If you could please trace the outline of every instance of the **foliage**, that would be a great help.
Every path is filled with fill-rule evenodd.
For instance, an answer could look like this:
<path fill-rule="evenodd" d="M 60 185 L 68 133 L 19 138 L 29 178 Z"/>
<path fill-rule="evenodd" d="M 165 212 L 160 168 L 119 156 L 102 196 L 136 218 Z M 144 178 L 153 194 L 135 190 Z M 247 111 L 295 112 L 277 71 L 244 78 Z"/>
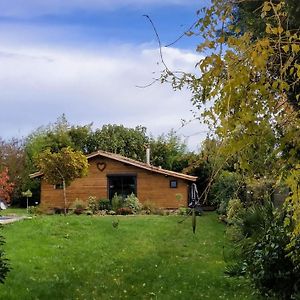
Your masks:
<path fill-rule="evenodd" d="M 179 207 L 178 210 L 178 215 L 182 215 L 185 216 L 190 214 L 191 209 L 189 208 L 183 207 Z"/>
<path fill-rule="evenodd" d="M 31 215 L 36 215 L 41 212 L 40 211 L 40 210 L 38 206 L 29 206 L 28 209 L 28 213 Z"/>
<path fill-rule="evenodd" d="M 85 154 L 89 154 L 91 151 L 91 136 L 93 135 L 92 128 L 92 124 L 87 124 L 89 125 L 79 126 L 74 126 L 74 125 L 69 128 L 68 129 L 68 135 L 69 135 L 73 145 L 74 145 L 74 149 L 81 151 Z"/>
<path fill-rule="evenodd" d="M 235 223 L 235 221 L 240 215 L 243 212 L 244 208 L 244 207 L 240 199 L 230 199 L 228 203 L 227 210 L 227 222 L 230 224 Z"/>
<path fill-rule="evenodd" d="M 78 198 L 73 202 L 71 207 L 74 209 L 81 209 L 83 210 L 87 208 L 87 206 L 85 202 Z"/>
<path fill-rule="evenodd" d="M 113 197 L 111 201 L 112 210 L 115 211 L 120 208 L 123 207 L 124 203 L 124 200 L 121 195 L 119 195 L 116 193 Z"/>
<path fill-rule="evenodd" d="M 51 152 L 51 150 L 47 149 L 41 153 L 36 157 L 36 162 L 46 181 L 52 184 L 57 184 L 62 182 L 63 186 L 64 196 L 64 210 L 66 215 L 67 204 L 66 191 L 66 186 L 70 184 L 74 179 L 82 177 L 86 175 L 88 170 L 88 165 L 87 158 L 80 151 L 75 151 L 69 147 L 63 148 L 58 152 Z"/>
<path fill-rule="evenodd" d="M 215 213 L 207 213 L 198 220 L 198 229 L 195 235 L 190 235 L 190 222 L 177 223 L 182 217 L 139 216 L 133 217 L 117 216 L 120 221 L 118 230 L 112 227 L 112 222 L 116 218 L 111 216 L 91 218 L 85 215 L 77 216 L 69 215 L 65 218 L 56 215 L 37 217 L 29 221 L 12 223 L 4 232 L 6 241 L 5 248 L 12 263 L 12 269 L 0 291 L 0 299 L 127 299 L 165 299 L 247 299 L 252 300 L 256 299 L 247 280 L 242 278 L 230 278 L 223 274 L 225 265 L 222 255 L 222 249 L 224 242 L 224 225 L 217 222 Z M 191 289 L 191 278 L 195 279 Z"/>
<path fill-rule="evenodd" d="M 8 168 L 4 168 L 0 173 L 0 200 L 3 200 L 8 203 L 10 202 L 10 198 L 14 188 L 14 183 L 10 182 L 10 178 L 8 174 Z"/>
<path fill-rule="evenodd" d="M 151 155 L 151 163 L 156 166 L 160 166 L 165 169 L 181 172 L 181 171 L 188 166 L 188 162 L 189 156 L 187 153 L 186 143 L 185 145 L 180 138 L 173 129 L 167 135 L 163 134 L 159 136 L 155 139 L 152 137 L 150 141 Z"/>
<path fill-rule="evenodd" d="M 11 200 L 12 204 L 20 202 L 22 197 L 21 192 L 25 189 L 25 185 L 29 182 L 29 179 L 25 160 L 24 141 L 19 139 L 13 138 L 7 141 L 5 141 L 0 138 L 0 165 L 8 168 L 8 174 L 10 178 L 10 181 L 14 183 L 14 188 L 11 194 Z"/>
<path fill-rule="evenodd" d="M 129 215 L 134 214 L 134 211 L 129 207 L 121 207 L 117 209 L 116 212 L 117 215 Z"/>
<path fill-rule="evenodd" d="M 147 146 L 151 147 L 152 164 L 176 171 L 181 171 L 188 165 L 189 154 L 186 153 L 186 146 L 172 129 L 167 135 L 163 134 L 156 138 L 147 136 L 146 128 L 142 126 L 137 126 L 134 128 L 127 128 L 122 125 L 110 124 L 105 125 L 92 131 L 92 124 L 81 126 L 70 125 L 64 114 L 58 118 L 56 122 L 47 126 L 41 127 L 29 135 L 25 141 L 25 147 L 27 163 L 30 167 L 34 159 L 38 154 L 46 149 L 50 148 L 52 152 L 57 152 L 66 147 L 70 147 L 85 154 L 100 150 L 106 151 L 122 155 L 140 161 L 145 161 L 145 150 Z"/>
<path fill-rule="evenodd" d="M 65 181 L 66 185 L 69 185 L 74 179 L 82 177 L 87 174 L 88 165 L 86 157 L 80 152 L 74 150 L 69 147 L 63 148 L 58 152 L 53 152 L 49 149 L 47 149 L 38 155 L 36 159 L 36 162 L 40 170 L 44 174 L 44 178 L 51 184 L 56 184 Z"/>
<path fill-rule="evenodd" d="M 111 210 L 112 208 L 111 203 L 109 199 L 100 199 L 99 201 L 98 208 L 99 206 L 99 210 Z"/>
<path fill-rule="evenodd" d="M 265 178 L 251 178 L 246 181 L 247 192 L 247 201 L 251 203 L 253 201 L 262 203 L 267 200 L 271 199 L 271 197 L 274 192 L 275 183 L 274 180 Z"/>
<path fill-rule="evenodd" d="M 95 196 L 89 196 L 88 198 L 87 209 L 93 213 L 94 215 L 98 210 L 99 206 L 98 201 L 97 201 Z"/>
<path fill-rule="evenodd" d="M 299 1 L 287 0 L 256 2 L 246 0 L 238 1 L 217 0 L 212 2 L 211 6 L 203 9 L 195 26 L 188 35 L 199 35 L 203 37 L 203 41 L 197 47 L 197 51 L 208 54 L 201 57 L 197 65 L 198 73 L 185 73 L 179 78 L 180 73 L 172 72 L 167 68 L 162 76 L 162 81 L 171 81 L 174 88 L 182 88 L 187 85 L 193 93 L 192 103 L 198 108 L 203 109 L 200 118 L 204 119 L 214 134 L 221 142 L 219 151 L 226 157 L 236 156 L 237 160 L 236 170 L 250 177 L 256 176 L 276 179 L 288 177 L 289 187 L 296 186 L 291 183 L 296 177 L 290 177 L 291 171 L 296 170 L 300 160 L 299 136 L 300 120 L 299 116 L 300 78 L 299 56 L 300 48 L 300 28 L 296 13 L 300 8 Z M 295 221 L 298 225 L 295 230 L 300 227 L 300 220 L 297 216 L 299 209 L 299 199 L 292 200 Z M 247 11 L 247 16 L 242 14 Z M 256 6 L 256 10 L 250 11 Z"/>
<path fill-rule="evenodd" d="M 140 203 L 138 198 L 136 197 L 134 193 L 133 193 L 129 195 L 128 195 L 125 200 L 124 203 L 124 207 L 127 208 L 132 209 L 130 210 L 134 213 L 139 213 L 142 207 L 141 203 Z"/>
<path fill-rule="evenodd" d="M 256 204 L 244 210 L 234 218 L 233 223 L 236 230 L 232 236 L 235 246 L 239 249 L 240 260 L 236 266 L 240 266 L 249 277 L 254 285 L 260 292 L 263 296 L 275 296 L 281 299 L 291 299 L 299 290 L 300 275 L 299 270 L 299 265 L 293 260 L 293 256 L 289 247 L 290 243 L 291 229 L 284 225 L 289 217 L 285 211 L 276 211 L 271 203 L 267 203 L 264 205 Z M 296 247 L 300 247 L 299 243 Z"/>
<path fill-rule="evenodd" d="M 148 138 L 146 134 L 146 128 L 142 126 L 138 126 L 134 128 L 127 128 L 121 125 L 113 125 L 109 124 L 104 126 L 100 129 L 98 129 L 90 135 L 89 140 L 89 144 L 87 148 L 88 152 L 94 152 L 92 151 L 102 150 L 122 155 L 136 160 L 145 161 L 145 145 L 148 144 Z"/>
<path fill-rule="evenodd" d="M 4 283 L 4 281 L 10 270 L 10 266 L 8 265 L 8 261 L 5 257 L 5 252 L 4 254 L 3 246 L 5 243 L 4 239 L 0 234 L 0 283 Z M 0 225 L 0 229 L 2 229 L 2 225 Z"/>
<path fill-rule="evenodd" d="M 147 200 L 143 202 L 142 206 L 142 210 L 147 214 L 155 214 L 155 212 L 159 209 L 156 205 L 156 204 L 149 200 Z"/>
<path fill-rule="evenodd" d="M 211 200 L 211 202 L 218 206 L 219 206 L 221 202 L 229 203 L 227 202 L 232 198 L 236 198 L 240 187 L 241 187 L 241 179 L 239 174 L 233 172 L 225 171 L 221 171 L 220 174 L 212 185 L 210 192 L 209 197 Z"/>
<path fill-rule="evenodd" d="M 78 215 L 82 214 L 83 212 L 87 207 L 86 203 L 81 200 L 77 198 L 74 202 L 73 202 L 71 207 L 72 207 L 74 213 Z"/>
<path fill-rule="evenodd" d="M 298 165 L 297 165 L 295 169 L 291 171 L 290 175 L 288 176 L 286 181 L 291 190 L 291 193 L 287 200 L 291 205 L 291 211 L 293 220 L 296 224 L 294 235 L 295 238 L 300 235 L 300 199 L 299 195 L 300 191 L 299 192 L 300 178 L 300 164 Z"/>
<path fill-rule="evenodd" d="M 218 208 L 217 209 L 217 213 L 221 215 L 226 215 L 227 211 L 227 207 L 228 203 L 227 201 L 221 201 L 219 204 Z"/>

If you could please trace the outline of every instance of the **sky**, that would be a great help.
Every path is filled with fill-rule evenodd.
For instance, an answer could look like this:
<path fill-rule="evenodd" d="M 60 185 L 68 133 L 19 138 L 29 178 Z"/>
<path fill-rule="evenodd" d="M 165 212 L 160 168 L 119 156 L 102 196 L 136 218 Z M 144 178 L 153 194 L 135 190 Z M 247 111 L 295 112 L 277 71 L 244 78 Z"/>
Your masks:
<path fill-rule="evenodd" d="M 156 28 L 163 45 L 173 43 L 196 19 L 196 11 L 209 1 L 179 0 L 27 0 L 0 0 L 0 137 L 7 139 L 14 137 L 23 138 L 40 126 L 55 122 L 58 117 L 64 114 L 72 125 L 83 125 L 93 123 L 94 128 L 98 128 L 105 124 L 121 124 L 128 127 L 145 126 L 150 134 L 156 136 L 174 129 L 183 139 L 191 150 L 196 150 L 207 133 L 206 127 L 195 120 L 182 127 L 182 118 L 188 121 L 193 119 L 190 93 L 186 90 L 174 91 L 170 85 L 157 83 L 144 88 L 159 76 L 163 67 L 160 61 L 158 45 L 154 31 L 149 21 L 144 15 L 149 15 Z M 195 38 L 184 37 L 177 43 L 168 48 L 162 47 L 164 59 L 170 69 L 195 72 L 195 63 L 203 56 L 195 51 L 199 36 Z"/>

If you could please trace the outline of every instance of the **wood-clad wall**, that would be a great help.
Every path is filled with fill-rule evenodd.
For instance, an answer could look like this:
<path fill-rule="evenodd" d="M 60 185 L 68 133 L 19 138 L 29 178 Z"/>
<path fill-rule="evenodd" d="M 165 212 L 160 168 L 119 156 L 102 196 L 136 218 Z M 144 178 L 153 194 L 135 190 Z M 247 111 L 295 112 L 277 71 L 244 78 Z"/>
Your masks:
<path fill-rule="evenodd" d="M 150 201 L 160 208 L 176 208 L 187 205 L 188 189 L 189 183 L 185 180 L 168 176 L 125 164 L 109 158 L 96 157 L 89 160 L 89 171 L 87 176 L 76 180 L 67 188 L 67 196 L 68 204 L 70 204 L 78 198 L 83 201 L 87 201 L 89 196 L 94 196 L 98 199 L 103 198 L 108 198 L 107 175 L 122 174 L 135 174 L 137 179 L 137 196 L 142 204 L 146 201 Z M 55 189 L 54 186 L 49 184 L 42 180 L 41 187 L 41 203 L 43 206 L 51 208 L 55 207 L 62 208 L 64 207 L 63 195 L 63 189 Z M 171 178 L 177 180 L 177 188 L 170 188 L 170 182 Z"/>

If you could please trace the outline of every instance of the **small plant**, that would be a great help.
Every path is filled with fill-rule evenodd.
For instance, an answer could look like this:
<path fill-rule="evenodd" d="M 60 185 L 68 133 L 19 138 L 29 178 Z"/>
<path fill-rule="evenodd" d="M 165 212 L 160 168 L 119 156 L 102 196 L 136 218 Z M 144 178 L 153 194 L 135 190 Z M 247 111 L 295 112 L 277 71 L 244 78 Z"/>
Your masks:
<path fill-rule="evenodd" d="M 146 200 L 142 205 L 142 210 L 147 214 L 152 214 L 158 209 L 154 203 L 148 200 Z"/>
<path fill-rule="evenodd" d="M 115 211 L 120 208 L 123 207 L 123 201 L 124 203 L 122 196 L 120 196 L 116 193 L 112 199 L 112 204 L 111 202 L 112 208 L 112 210 Z"/>
<path fill-rule="evenodd" d="M 188 215 L 190 211 L 190 208 L 184 207 L 179 207 L 178 210 L 178 215 Z"/>
<path fill-rule="evenodd" d="M 100 199 L 99 202 L 99 210 L 106 210 L 108 211 L 112 209 L 112 207 L 111 203 L 109 199 Z"/>
<path fill-rule="evenodd" d="M 73 209 L 75 214 L 79 215 L 82 214 L 86 207 L 85 203 L 81 200 L 77 198 L 74 202 L 72 206 Z"/>
<path fill-rule="evenodd" d="M 93 196 L 89 196 L 88 199 L 88 203 L 87 207 L 88 211 L 92 212 L 92 214 L 95 214 L 98 210 L 98 204 L 96 199 L 97 198 Z"/>
<path fill-rule="evenodd" d="M 137 213 L 141 210 L 142 206 L 138 199 L 133 192 L 132 194 L 126 197 L 124 204 L 124 208 L 130 208 L 133 213 Z"/>
<path fill-rule="evenodd" d="M 28 213 L 31 215 L 37 215 L 39 212 L 39 210 L 37 206 L 29 206 L 28 209 Z"/>

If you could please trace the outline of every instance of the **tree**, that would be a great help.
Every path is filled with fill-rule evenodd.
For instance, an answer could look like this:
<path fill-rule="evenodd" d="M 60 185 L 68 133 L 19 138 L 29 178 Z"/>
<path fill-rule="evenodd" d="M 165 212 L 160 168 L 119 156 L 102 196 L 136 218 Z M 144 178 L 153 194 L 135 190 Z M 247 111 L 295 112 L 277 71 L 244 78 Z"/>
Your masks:
<path fill-rule="evenodd" d="M 8 173 L 8 168 L 4 168 L 0 174 L 0 199 L 6 201 L 4 202 L 9 203 L 11 199 L 11 195 L 13 191 L 14 185 L 14 184 L 10 182 L 10 179 Z"/>
<path fill-rule="evenodd" d="M 23 140 L 18 140 L 20 139 L 13 138 L 7 141 L 5 141 L 0 138 L 0 165 L 8 168 L 8 174 L 10 181 L 14 183 L 14 188 L 10 198 L 14 204 L 21 196 L 23 181 L 27 175 L 25 171 L 25 158 L 24 145 Z"/>
<path fill-rule="evenodd" d="M 165 169 L 181 172 L 185 168 L 188 166 L 189 155 L 187 152 L 187 148 L 185 144 L 181 140 L 179 136 L 177 136 L 175 131 L 171 130 L 169 133 L 160 135 L 156 138 L 152 137 L 150 141 L 151 155 L 151 163 L 156 166 L 160 166 Z"/>
<path fill-rule="evenodd" d="M 81 151 L 85 154 L 88 154 L 92 152 L 91 150 L 93 146 L 91 145 L 93 133 L 92 128 L 92 124 L 87 124 L 89 125 L 79 126 L 72 126 L 68 129 L 68 133 L 70 137 L 71 141 L 74 146 L 74 149 Z"/>
<path fill-rule="evenodd" d="M 67 148 L 63 148 L 58 152 L 53 152 L 49 149 L 47 149 L 38 155 L 36 159 L 36 163 L 40 170 L 44 175 L 45 180 L 51 184 L 57 184 L 62 183 L 63 187 L 64 203 L 64 212 L 66 215 L 67 209 L 67 204 L 66 187 L 71 184 L 74 179 L 82 177 L 86 175 L 88 170 L 88 165 L 87 158 L 80 151 L 75 151 L 69 147 L 65 147 Z"/>
<path fill-rule="evenodd" d="M 220 147 L 220 152 L 229 157 L 235 154 L 238 158 L 238 166 L 241 171 L 252 175 L 261 169 L 259 176 L 268 176 L 276 178 L 289 178 L 288 183 L 293 192 L 291 200 L 294 218 L 296 234 L 300 233 L 300 202 L 298 198 L 297 184 L 291 184 L 291 180 L 297 183 L 299 176 L 300 149 L 299 138 L 300 134 L 299 99 L 300 66 L 299 62 L 300 44 L 300 36 L 299 23 L 293 22 L 299 26 L 291 29 L 289 21 L 290 1 L 278 0 L 261 2 L 259 9 L 253 12 L 256 17 L 262 19 L 264 34 L 256 35 L 246 26 L 241 29 L 238 22 L 233 25 L 236 15 L 236 8 L 245 3 L 251 4 L 249 0 L 241 1 L 215 0 L 210 8 L 205 8 L 195 27 L 194 33 L 202 36 L 205 40 L 197 46 L 197 51 L 201 52 L 205 51 L 209 54 L 198 62 L 197 67 L 200 71 L 200 75 L 185 72 L 182 77 L 167 68 L 162 76 L 163 81 L 170 80 L 175 88 L 181 88 L 187 85 L 193 93 L 192 101 L 196 106 L 204 109 L 202 116 L 221 142 Z M 299 9 L 299 2 L 292 2 Z"/>
<path fill-rule="evenodd" d="M 88 144 L 88 152 L 92 152 L 94 151 L 101 150 L 123 155 L 127 157 L 141 161 L 145 161 L 145 145 L 148 145 L 149 139 L 146 133 L 146 128 L 142 126 L 137 126 L 134 128 L 127 128 L 122 125 L 113 125 L 109 124 L 107 125 L 103 125 L 101 129 L 97 129 L 90 137 Z"/>

